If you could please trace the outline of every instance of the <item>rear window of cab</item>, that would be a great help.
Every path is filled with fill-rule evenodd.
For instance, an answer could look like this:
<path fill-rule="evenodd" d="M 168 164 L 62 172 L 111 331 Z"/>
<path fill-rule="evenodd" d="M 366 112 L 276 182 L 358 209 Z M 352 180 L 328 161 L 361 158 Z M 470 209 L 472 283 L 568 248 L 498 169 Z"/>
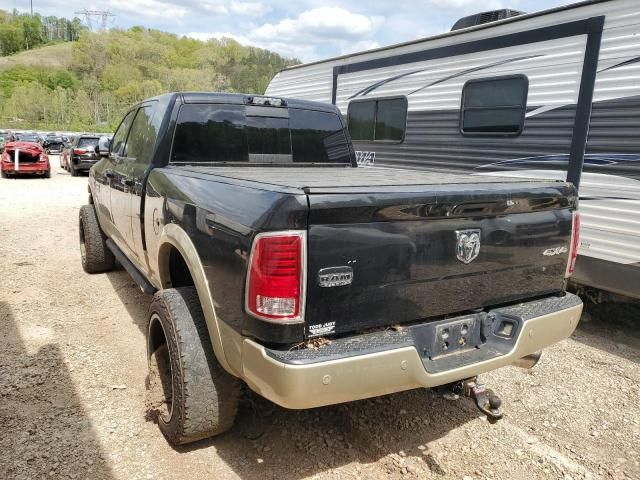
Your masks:
<path fill-rule="evenodd" d="M 324 163 L 351 163 L 350 149 L 340 117 L 334 113 L 303 109 L 263 106 L 216 104 L 186 104 L 181 106 L 178 116 L 171 156 L 171 163 L 243 163 L 266 164 Z"/>

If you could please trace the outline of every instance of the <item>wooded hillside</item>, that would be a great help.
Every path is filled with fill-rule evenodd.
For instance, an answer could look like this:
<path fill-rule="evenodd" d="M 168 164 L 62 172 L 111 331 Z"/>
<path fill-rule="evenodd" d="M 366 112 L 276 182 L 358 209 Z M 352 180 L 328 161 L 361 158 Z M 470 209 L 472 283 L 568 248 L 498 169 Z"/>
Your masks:
<path fill-rule="evenodd" d="M 134 27 L 126 31 L 114 29 L 97 33 L 82 31 L 77 41 L 63 44 L 72 51 L 70 66 L 62 62 L 58 68 L 55 62 L 34 62 L 32 57 L 51 47 L 24 52 L 5 60 L 15 60 L 22 56 L 22 62 L 0 62 L 0 128 L 112 131 L 126 109 L 135 102 L 163 92 L 192 90 L 262 93 L 274 74 L 287 66 L 298 62 L 265 50 L 243 46 L 233 40 L 227 39 L 204 42 L 142 27 Z M 65 55 L 57 45 L 58 51 L 52 55 Z"/>
<path fill-rule="evenodd" d="M 64 18 L 52 16 L 42 16 L 38 14 L 31 15 L 17 11 L 9 12 L 0 9 L 0 55 L 10 55 L 21 51 L 32 49 L 53 42 L 75 41 L 79 38 L 80 34 L 85 28 L 77 17 L 71 20 Z"/>

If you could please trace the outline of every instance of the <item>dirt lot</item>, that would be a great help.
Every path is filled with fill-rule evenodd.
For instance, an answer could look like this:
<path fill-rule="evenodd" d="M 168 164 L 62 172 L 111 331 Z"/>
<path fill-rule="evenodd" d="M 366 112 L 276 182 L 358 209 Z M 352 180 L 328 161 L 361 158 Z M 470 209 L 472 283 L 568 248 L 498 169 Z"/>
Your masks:
<path fill-rule="evenodd" d="M 150 298 L 140 293 L 124 270 L 90 277 L 81 270 L 77 238 L 77 211 L 87 198 L 87 178 L 71 178 L 53 158 L 53 179 L 0 180 L 0 479 L 69 478 L 86 479 L 248 479 L 357 478 L 516 479 L 640 478 L 640 338 L 636 332 L 640 321 L 636 312 L 626 311 L 627 326 L 597 318 L 580 325 L 574 337 L 548 350 L 533 374 L 510 367 L 483 377 L 503 397 L 507 418 L 491 426 L 468 401 L 450 402 L 422 389 L 377 399 L 306 411 L 286 411 L 248 392 L 235 428 L 226 435 L 182 449 L 172 449 L 145 414 L 145 380 L 146 372 L 144 324 Z"/>

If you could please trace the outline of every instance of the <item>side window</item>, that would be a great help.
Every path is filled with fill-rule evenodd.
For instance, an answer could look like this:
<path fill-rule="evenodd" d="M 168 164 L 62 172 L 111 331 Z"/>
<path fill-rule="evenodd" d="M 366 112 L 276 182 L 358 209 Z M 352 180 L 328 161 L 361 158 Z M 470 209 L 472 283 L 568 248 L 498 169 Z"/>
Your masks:
<path fill-rule="evenodd" d="M 375 116 L 376 101 L 364 101 L 362 102 L 354 102 L 349 105 L 348 110 L 348 126 L 350 134 L 353 140 L 373 140 L 374 136 Z"/>
<path fill-rule="evenodd" d="M 460 127 L 463 135 L 516 136 L 522 132 L 525 116 L 528 91 L 528 79 L 524 75 L 473 80 L 468 81 L 463 88 Z"/>
<path fill-rule="evenodd" d="M 153 105 L 146 105 L 138 109 L 133 120 L 126 144 L 126 155 L 131 161 L 135 161 L 147 164 L 150 162 L 157 136 L 157 132 L 152 124 L 152 118 L 155 109 Z"/>
<path fill-rule="evenodd" d="M 348 109 L 348 127 L 353 140 L 403 142 L 407 115 L 407 100 L 404 96 L 399 98 L 377 99 L 350 102 Z"/>
<path fill-rule="evenodd" d="M 111 147 L 110 152 L 118 155 L 122 155 L 123 153 L 128 131 L 132 121 L 135 110 L 133 110 L 126 115 L 115 133 L 113 139 L 111 143 Z"/>

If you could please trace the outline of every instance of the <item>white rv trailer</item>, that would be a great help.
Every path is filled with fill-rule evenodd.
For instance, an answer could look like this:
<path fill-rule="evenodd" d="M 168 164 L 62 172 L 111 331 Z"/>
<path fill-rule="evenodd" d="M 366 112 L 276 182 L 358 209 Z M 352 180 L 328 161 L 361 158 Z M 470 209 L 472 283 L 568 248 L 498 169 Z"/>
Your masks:
<path fill-rule="evenodd" d="M 573 279 L 579 284 L 640 299 L 640 0 L 593 0 L 453 31 L 438 36 L 290 68 L 275 75 L 265 93 L 335 103 L 347 118 L 359 163 L 391 167 L 465 170 L 472 174 L 565 178 L 580 185 L 581 249 Z"/>

